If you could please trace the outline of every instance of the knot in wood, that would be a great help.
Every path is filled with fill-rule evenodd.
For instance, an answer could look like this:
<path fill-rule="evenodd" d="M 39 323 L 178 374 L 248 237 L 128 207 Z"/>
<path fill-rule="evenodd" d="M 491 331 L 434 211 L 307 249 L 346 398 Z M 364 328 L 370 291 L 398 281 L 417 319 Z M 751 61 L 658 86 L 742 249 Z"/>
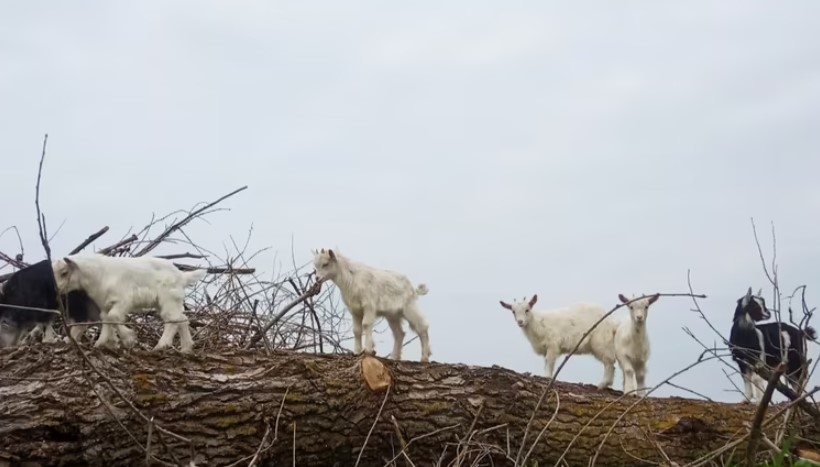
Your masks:
<path fill-rule="evenodd" d="M 370 391 L 379 392 L 386 390 L 392 384 L 392 379 L 388 370 L 381 361 L 376 358 L 366 355 L 361 359 L 361 368 L 362 376 Z"/>

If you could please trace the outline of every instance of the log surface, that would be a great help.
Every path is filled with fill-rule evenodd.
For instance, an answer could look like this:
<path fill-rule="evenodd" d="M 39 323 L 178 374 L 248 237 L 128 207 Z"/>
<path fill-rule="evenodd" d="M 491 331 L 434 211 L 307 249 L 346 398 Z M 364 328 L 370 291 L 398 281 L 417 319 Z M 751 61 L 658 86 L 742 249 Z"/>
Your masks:
<path fill-rule="evenodd" d="M 172 352 L 86 350 L 91 361 L 139 410 L 163 428 L 192 440 L 190 445 L 153 429 L 151 452 L 157 458 L 152 465 L 194 462 L 198 465 L 246 465 L 259 449 L 258 465 L 293 465 L 293 452 L 298 466 L 354 466 L 366 439 L 359 466 L 408 465 L 434 465 L 442 457 L 444 466 L 456 457 L 478 460 L 477 465 L 513 465 L 526 425 L 548 380 L 500 368 L 376 359 L 364 366 L 371 376 L 363 374 L 362 359 L 350 355 L 276 354 L 242 351 L 187 356 Z M 84 363 L 76 349 L 66 343 L 0 350 L 0 459 L 35 462 L 40 465 L 145 465 L 149 426 Z M 635 400 L 613 390 L 599 391 L 593 386 L 557 382 L 554 387 L 559 397 L 546 399 L 530 426 L 524 453 L 547 422 L 552 422 L 530 455 L 530 464 L 553 465 L 576 434 L 581 433 L 565 456 L 568 465 L 587 465 L 610 426 L 616 425 L 601 449 L 597 465 L 651 465 L 663 461 L 658 446 L 675 462 L 690 461 L 745 434 L 755 408 L 748 404 L 727 404 L 679 398 L 649 398 L 615 421 Z M 818 439 L 818 430 L 811 428 L 804 435 Z M 611 403 L 587 428 L 582 427 Z M 382 362 L 387 372 L 381 375 L 377 362 Z M 378 422 L 367 437 L 378 414 Z"/>

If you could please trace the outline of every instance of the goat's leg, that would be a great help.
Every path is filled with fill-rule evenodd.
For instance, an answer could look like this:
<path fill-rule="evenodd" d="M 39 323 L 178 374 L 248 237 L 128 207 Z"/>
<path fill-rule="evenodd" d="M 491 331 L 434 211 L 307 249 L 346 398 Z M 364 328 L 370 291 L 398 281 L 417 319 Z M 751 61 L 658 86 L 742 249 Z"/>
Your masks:
<path fill-rule="evenodd" d="M 0 348 L 9 347 L 15 347 L 21 339 L 22 332 L 18 325 L 11 322 L 0 320 Z"/>
<path fill-rule="evenodd" d="M 163 332 L 160 338 L 157 343 L 152 350 L 155 351 L 161 350 L 172 346 L 173 340 L 177 332 L 177 324 L 165 322 L 163 328 Z"/>
<path fill-rule="evenodd" d="M 420 362 L 428 362 L 431 354 L 428 331 L 429 325 L 415 303 L 412 303 L 404 309 L 404 316 L 408 321 L 410 327 L 419 337 L 421 348 Z"/>
<path fill-rule="evenodd" d="M 28 333 L 27 333 L 18 341 L 22 344 L 28 344 L 30 341 L 35 340 L 42 335 L 42 327 L 41 323 L 37 323 L 30 329 Z"/>
<path fill-rule="evenodd" d="M 178 330 L 180 338 L 180 351 L 183 353 L 191 353 L 193 350 L 193 342 L 189 326 L 188 320 L 187 320 L 178 324 Z"/>
<path fill-rule="evenodd" d="M 102 321 L 100 334 L 94 345 L 95 348 L 106 346 L 110 346 L 111 337 L 114 332 L 112 324 L 108 324 L 109 318 L 108 311 L 101 310 L 100 316 L 100 320 Z"/>
<path fill-rule="evenodd" d="M 631 393 L 635 390 L 637 385 L 636 380 L 635 370 L 633 365 L 631 361 L 627 358 L 623 358 L 621 361 L 623 376 L 623 387 L 622 392 L 626 395 Z"/>
<path fill-rule="evenodd" d="M 636 395 L 641 395 L 645 394 L 645 387 L 646 367 L 645 363 L 641 362 L 640 364 L 634 366 L 635 372 L 636 383 L 637 391 Z"/>
<path fill-rule="evenodd" d="M 373 329 L 376 318 L 376 313 L 374 309 L 365 309 L 362 318 L 362 330 L 364 334 L 364 352 L 371 355 L 375 355 L 375 347 L 373 337 Z"/>
<path fill-rule="evenodd" d="M 603 379 L 598 385 L 598 389 L 604 389 L 609 387 L 613 385 L 614 380 L 615 368 L 615 359 L 610 357 L 606 357 L 602 362 L 604 367 L 604 374 Z"/>
<path fill-rule="evenodd" d="M 115 304 L 108 312 L 108 318 L 115 323 L 111 327 L 115 329 L 122 343 L 123 347 L 127 349 L 133 347 L 136 343 L 136 333 L 125 325 L 127 309 L 123 306 L 119 304 Z"/>
<path fill-rule="evenodd" d="M 188 326 L 187 319 L 183 313 L 184 309 L 182 297 L 160 301 L 160 315 L 164 322 L 164 326 L 163 333 L 155 346 L 152 350 L 160 350 L 172 346 L 175 335 L 179 332 L 180 336 L 181 352 L 188 353 L 192 351 L 192 343 Z M 187 334 L 184 338 L 183 335 L 187 330 Z M 181 330 L 184 324 L 185 331 Z"/>
<path fill-rule="evenodd" d="M 554 374 L 554 368 L 556 360 L 558 356 L 558 351 L 552 348 L 548 348 L 546 352 L 545 359 L 545 376 L 550 379 L 552 379 Z"/>
<path fill-rule="evenodd" d="M 801 381 L 806 370 L 803 366 L 805 362 L 805 357 L 801 354 L 797 348 L 793 348 L 788 352 L 787 369 L 786 380 L 795 392 L 799 395 L 802 393 Z"/>
<path fill-rule="evenodd" d="M 82 338 L 86 330 L 88 329 L 89 325 L 85 324 L 75 323 L 69 323 L 73 324 L 69 329 L 69 333 L 75 340 L 79 342 Z M 66 338 L 66 342 L 70 342 L 67 337 Z"/>
<path fill-rule="evenodd" d="M 358 355 L 362 353 L 362 314 L 355 314 L 351 313 L 352 321 L 353 342 L 354 350 L 354 354 Z"/>
<path fill-rule="evenodd" d="M 743 402 L 756 403 L 755 396 L 756 396 L 754 388 L 752 381 L 753 377 L 753 373 L 751 368 L 746 368 L 740 371 L 744 382 L 744 394 L 747 399 Z"/>
<path fill-rule="evenodd" d="M 53 324 L 50 320 L 49 322 L 43 324 L 44 331 L 42 343 L 54 343 L 58 341 L 58 337 L 56 333 L 53 328 Z"/>
<path fill-rule="evenodd" d="M 393 335 L 394 343 L 393 351 L 391 355 L 391 359 L 400 361 L 404 338 L 404 331 L 403 331 L 401 318 L 397 316 L 394 316 L 387 319 L 388 323 Z"/>
<path fill-rule="evenodd" d="M 755 372 L 753 375 L 754 377 L 752 381 L 754 387 L 756 391 L 756 399 L 758 402 L 762 399 L 765 389 L 768 384 L 767 380 L 766 380 L 761 376 Z"/>
<path fill-rule="evenodd" d="M 66 318 L 67 332 L 68 335 L 62 338 L 63 343 L 70 343 L 71 341 L 69 335 L 73 337 L 76 341 L 78 338 L 75 329 L 79 326 L 73 326 L 74 320 L 69 316 Z"/>

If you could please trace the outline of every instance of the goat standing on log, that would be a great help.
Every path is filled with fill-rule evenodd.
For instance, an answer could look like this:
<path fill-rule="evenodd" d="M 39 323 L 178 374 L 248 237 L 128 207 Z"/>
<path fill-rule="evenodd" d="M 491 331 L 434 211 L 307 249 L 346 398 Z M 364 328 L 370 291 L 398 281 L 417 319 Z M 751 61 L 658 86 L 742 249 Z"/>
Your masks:
<path fill-rule="evenodd" d="M 420 284 L 415 288 L 406 276 L 396 272 L 375 268 L 352 260 L 342 255 L 337 250 L 313 250 L 314 258 L 313 262 L 318 280 L 330 280 L 338 287 L 344 302 L 352 316 L 355 354 L 362 353 L 362 336 L 364 332 L 364 351 L 374 355 L 373 327 L 377 317 L 384 317 L 387 321 L 394 337 L 394 345 L 391 358 L 398 361 L 401 357 L 404 335 L 402 319 L 407 320 L 410 327 L 419 337 L 421 345 L 421 362 L 428 362 L 431 354 L 428 336 L 428 323 L 416 304 L 417 297 L 429 293 L 426 284 Z"/>
<path fill-rule="evenodd" d="M 128 314 L 140 307 L 157 307 L 164 322 L 163 333 L 153 350 L 163 349 L 171 345 L 178 331 L 180 338 L 180 348 L 183 353 L 191 353 L 193 345 L 187 317 L 183 313 L 184 289 L 194 285 L 206 275 L 206 270 L 181 271 L 169 260 L 151 257 L 110 257 L 98 254 L 67 256 L 53 261 L 54 275 L 60 292 L 64 293 L 76 290 L 84 290 L 100 307 L 103 322 L 111 321 L 117 324 L 103 324 L 99 337 L 94 346 L 99 347 L 107 345 L 118 335 L 125 348 L 132 347 L 136 342 L 135 332 L 124 324 Z"/>
<path fill-rule="evenodd" d="M 627 299 L 624 295 L 618 294 L 619 300 L 629 308 L 629 316 L 618 323 L 614 339 L 615 353 L 623 374 L 623 394 L 631 393 L 636 396 L 642 395 L 645 390 L 645 379 L 650 352 L 650 345 L 646 327 L 646 322 L 650 305 L 657 301 L 659 294 L 654 295 L 630 302 L 635 298 Z"/>
<path fill-rule="evenodd" d="M 38 330 L 42 335 L 42 341 L 48 343 L 56 341 L 57 336 L 52 326 L 58 315 L 57 291 L 51 263 L 47 260 L 43 260 L 13 273 L 4 284 L 0 296 L 0 348 L 14 346 L 20 342 L 25 333 L 27 338 L 32 337 Z M 68 324 L 100 321 L 100 310 L 94 301 L 83 290 L 76 290 L 58 295 L 67 315 Z M 89 325 L 75 325 L 70 327 L 70 333 L 75 340 L 79 340 Z M 54 310 L 54 312 L 41 311 L 15 307 L 27 307 Z"/>
<path fill-rule="evenodd" d="M 817 339 L 816 331 L 808 326 L 804 331 L 785 323 L 775 323 L 755 324 L 755 322 L 768 319 L 772 316 L 766 308 L 765 299 L 759 295 L 753 295 L 750 286 L 746 295 L 738 299 L 730 333 L 729 344 L 733 358 L 737 363 L 745 384 L 745 396 L 749 402 L 758 402 L 766 382 L 754 370 L 755 366 L 761 362 L 772 368 L 776 367 L 782 360 L 786 360 L 787 368 L 785 376 L 794 389 L 797 390 L 805 370 L 804 366 L 806 350 L 804 338 Z"/>
<path fill-rule="evenodd" d="M 518 325 L 527 338 L 536 354 L 545 356 L 545 373 L 547 378 L 553 378 L 555 362 L 558 356 L 569 353 L 578 343 L 581 338 L 608 311 L 598 305 L 583 303 L 548 311 L 533 311 L 532 308 L 538 299 L 536 294 L 529 300 L 515 301 L 511 304 L 500 301 L 501 306 L 512 311 Z M 591 354 L 604 365 L 604 378 L 598 385 L 599 390 L 613 385 L 616 358 L 613 344 L 615 329 L 614 321 L 607 317 L 585 338 L 575 353 L 576 355 Z"/>

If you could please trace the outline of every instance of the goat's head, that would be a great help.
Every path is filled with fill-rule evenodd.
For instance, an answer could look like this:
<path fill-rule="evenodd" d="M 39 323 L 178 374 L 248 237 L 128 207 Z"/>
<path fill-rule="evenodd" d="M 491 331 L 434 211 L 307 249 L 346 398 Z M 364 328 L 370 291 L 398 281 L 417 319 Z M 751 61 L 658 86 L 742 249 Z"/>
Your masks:
<path fill-rule="evenodd" d="M 53 260 L 52 265 L 55 280 L 58 290 L 62 293 L 66 293 L 81 288 L 79 275 L 78 273 L 79 267 L 74 261 L 67 257 L 63 257 L 65 258 Z"/>
<path fill-rule="evenodd" d="M 760 321 L 768 319 L 771 317 L 770 313 L 766 307 L 765 300 L 762 296 L 762 287 L 756 296 L 752 294 L 752 288 L 749 286 L 747 293 L 742 297 L 738 299 L 734 317 L 734 320 L 745 319 L 751 321 Z"/>
<path fill-rule="evenodd" d="M 537 300 L 537 293 L 528 301 L 524 297 L 520 302 L 514 299 L 512 304 L 505 303 L 504 301 L 500 301 L 501 306 L 512 311 L 519 327 L 525 327 L 528 325 L 532 308 Z"/>
<path fill-rule="evenodd" d="M 319 250 L 313 250 L 312 252 L 314 256 L 313 263 L 316 274 L 316 279 L 321 281 L 328 280 L 332 280 L 336 278 L 340 270 L 338 258 L 332 249 L 323 249 Z"/>
<path fill-rule="evenodd" d="M 619 294 L 618 297 L 623 304 L 626 304 L 629 309 L 631 319 L 635 324 L 640 325 L 644 324 L 648 316 L 648 312 L 649 306 L 659 299 L 659 294 L 656 294 L 633 301 L 628 303 L 635 298 L 630 299 L 626 298 L 623 294 Z"/>

